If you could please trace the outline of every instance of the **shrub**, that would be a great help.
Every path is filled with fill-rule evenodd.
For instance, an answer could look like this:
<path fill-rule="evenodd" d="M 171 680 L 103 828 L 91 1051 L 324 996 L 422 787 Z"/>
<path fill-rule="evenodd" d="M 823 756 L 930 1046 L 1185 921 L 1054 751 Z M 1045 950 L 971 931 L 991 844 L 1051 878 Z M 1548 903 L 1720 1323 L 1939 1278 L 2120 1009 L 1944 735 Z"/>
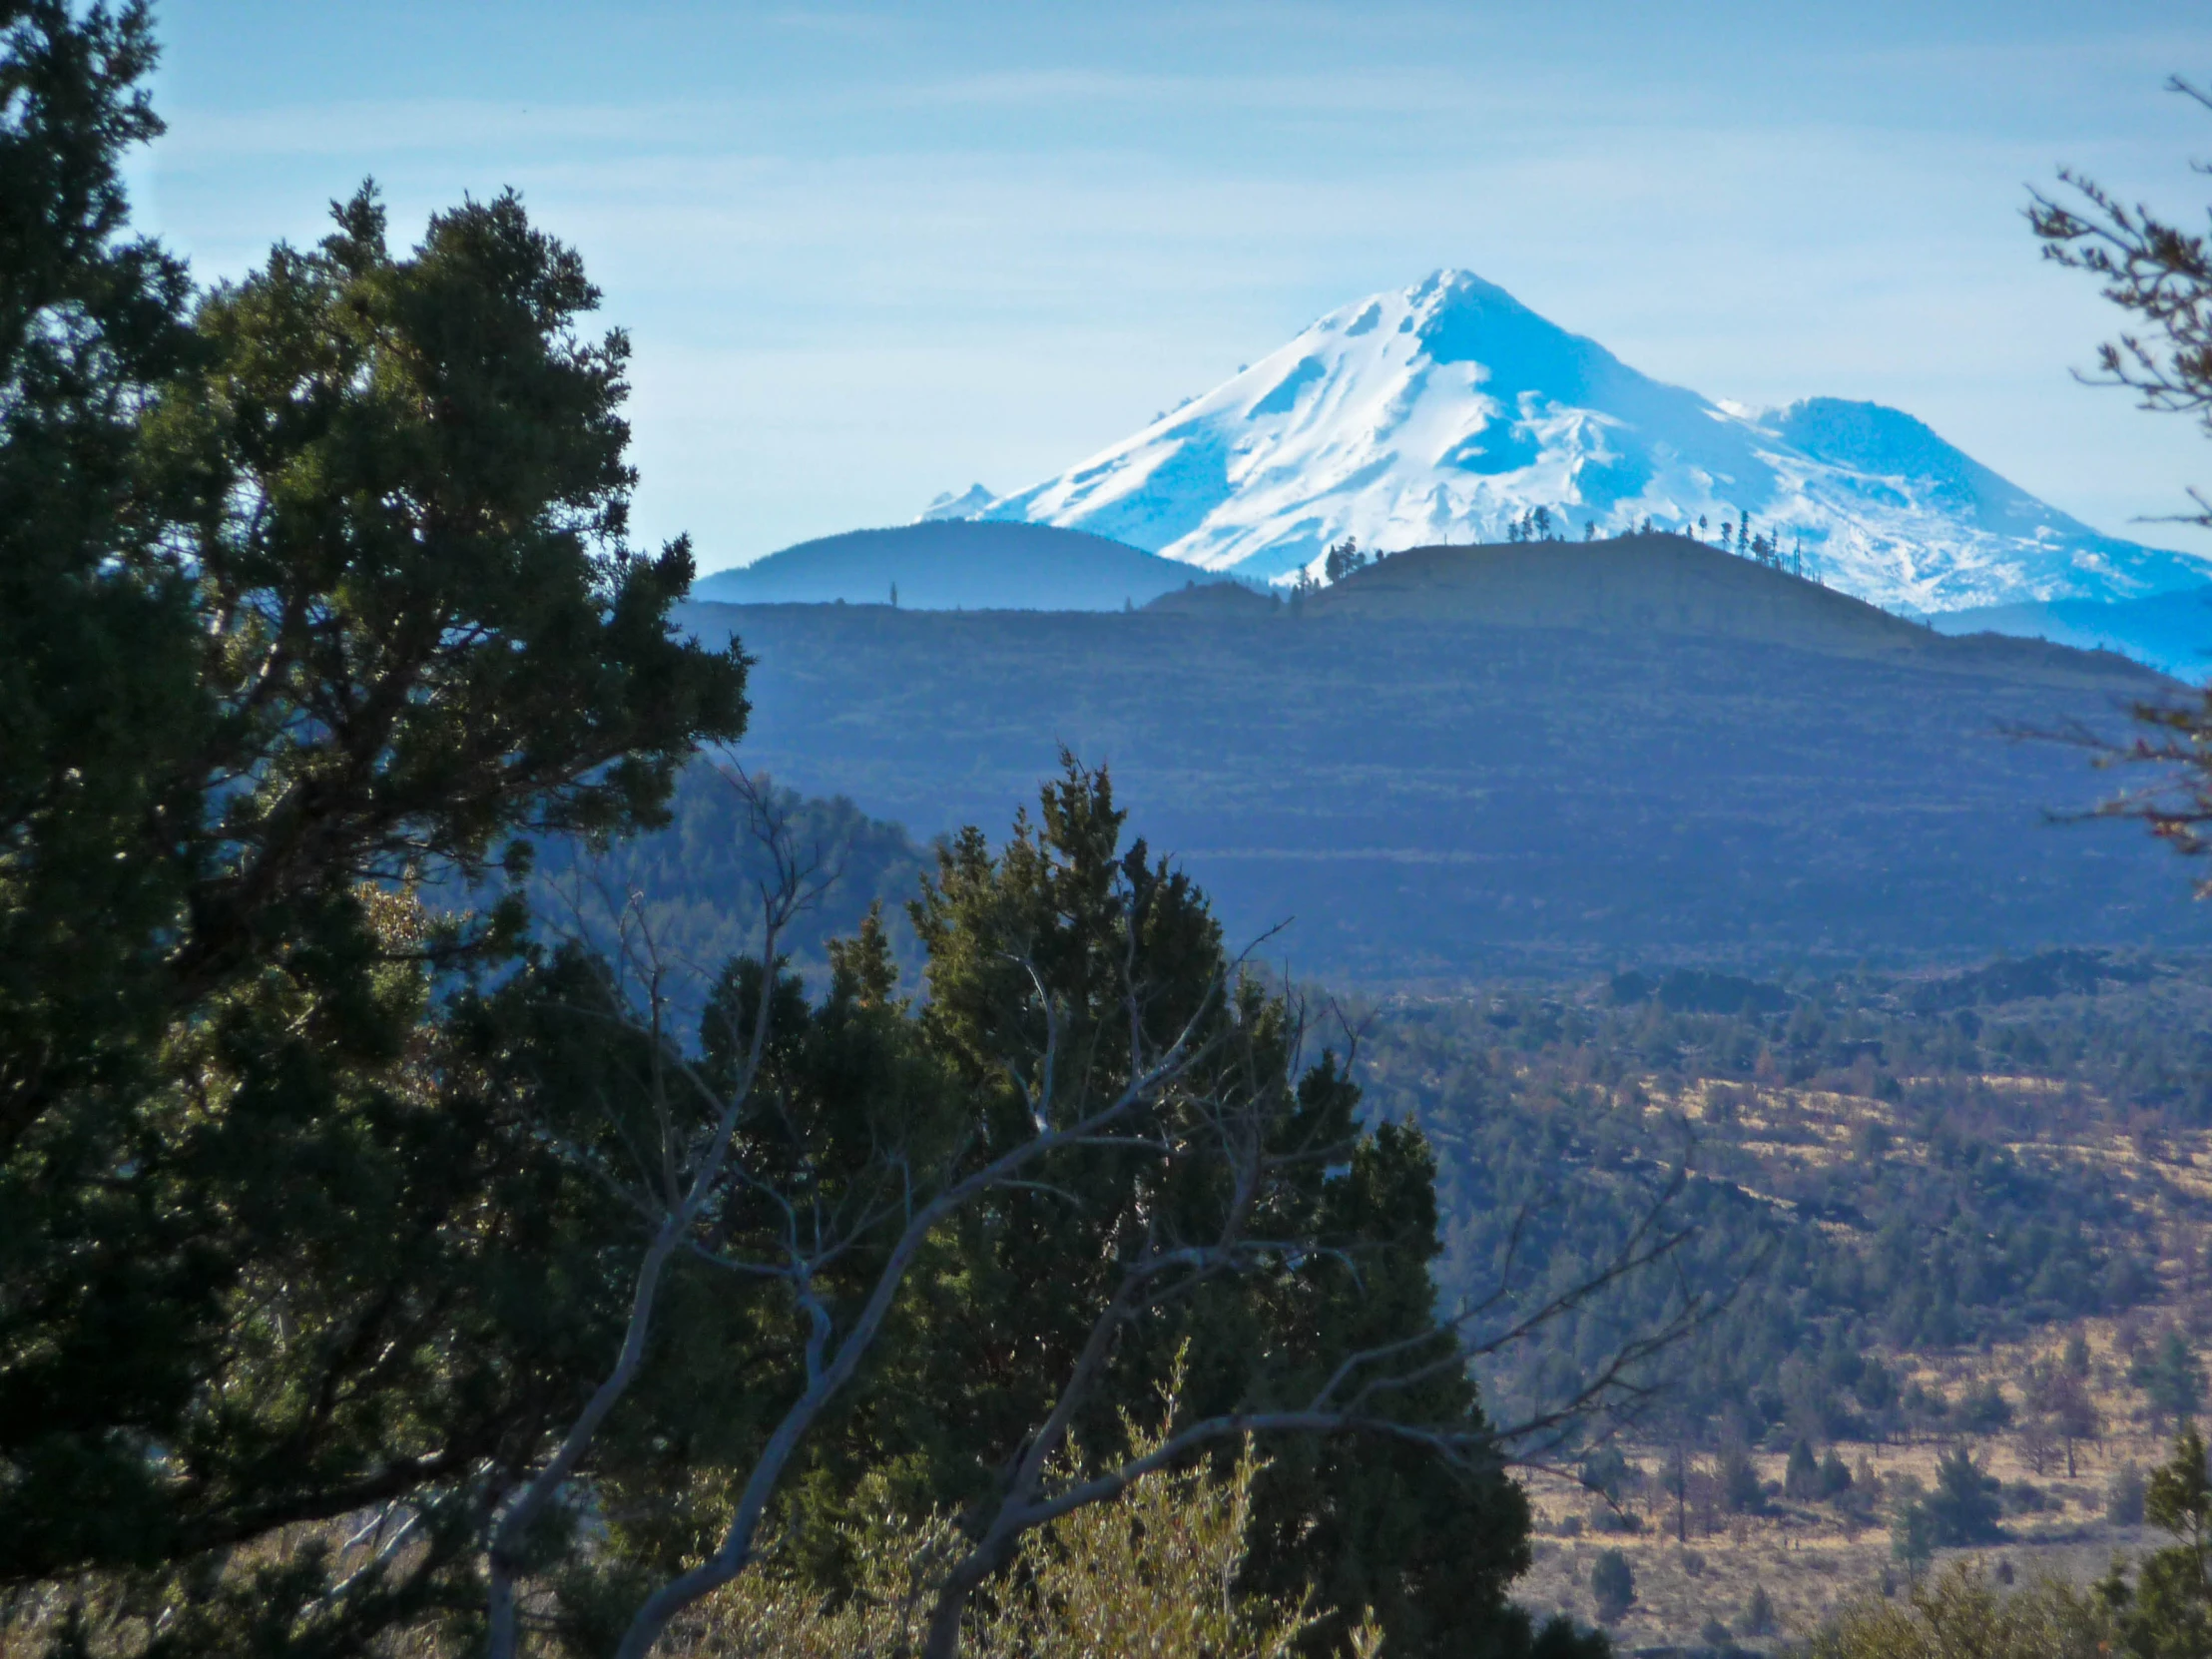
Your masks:
<path fill-rule="evenodd" d="M 2132 1461 L 2123 1464 L 2113 1475 L 2107 1487 L 2106 1502 L 2106 1518 L 2111 1524 L 2119 1526 L 2139 1526 L 2144 1522 L 2146 1482 L 2142 1468 Z"/>
<path fill-rule="evenodd" d="M 1904 1602 L 1869 1601 L 1850 1608 L 1816 1635 L 1807 1648 L 1808 1659 L 2097 1659 L 2120 1649 L 2102 1601 L 2050 1578 L 2002 1595 L 1976 1567 L 1961 1563 L 1913 1590 Z"/>
<path fill-rule="evenodd" d="M 1252 1485 L 1261 1465 L 1248 1449 L 1226 1473 L 1206 1466 L 1154 1473 L 1137 1481 L 1120 1501 L 1083 1508 L 1030 1536 L 992 1604 L 974 1609 L 961 1651 L 971 1659 L 1012 1659 L 1021 1655 L 1079 1652 L 1094 1659 L 1290 1659 L 1315 1622 L 1307 1608 L 1234 1593 L 1245 1555 Z M 850 1530 L 846 1537 L 858 1566 L 853 1593 L 831 1603 L 788 1570 L 747 1574 L 703 1609 L 688 1650 L 722 1659 L 881 1659 L 918 1650 L 934 1583 L 959 1552 L 950 1519 L 937 1515 L 924 1521 Z M 1371 1626 L 1354 1634 L 1355 1651 L 1376 1652 L 1380 1636 Z"/>
<path fill-rule="evenodd" d="M 1764 1585 L 1756 1586 L 1746 1605 L 1741 1622 L 1741 1629 L 1746 1636 L 1763 1637 L 1774 1634 L 1778 1623 L 1771 1599 Z"/>
<path fill-rule="evenodd" d="M 1624 1553 L 1618 1549 L 1608 1549 L 1598 1555 L 1590 1571 L 1589 1586 L 1599 1621 L 1608 1624 L 1616 1622 L 1623 1616 L 1636 1599 L 1632 1569 Z"/>

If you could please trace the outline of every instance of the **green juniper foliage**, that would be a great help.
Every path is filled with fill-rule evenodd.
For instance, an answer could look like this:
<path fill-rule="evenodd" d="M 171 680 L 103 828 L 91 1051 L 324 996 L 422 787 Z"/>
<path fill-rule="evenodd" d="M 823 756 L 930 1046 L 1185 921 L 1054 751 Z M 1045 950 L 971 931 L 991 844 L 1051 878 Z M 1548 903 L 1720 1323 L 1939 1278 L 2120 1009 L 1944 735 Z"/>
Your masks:
<path fill-rule="evenodd" d="M 734 962 L 709 1003 L 699 1042 L 708 1072 L 727 1088 L 762 994 L 777 998 L 772 1037 L 717 1228 L 727 1253 L 770 1256 L 795 1193 L 826 1213 L 851 1212 L 890 1147 L 922 1169 L 948 1148 L 977 1168 L 1039 1130 L 1012 1078 L 1053 1072 L 1055 1120 L 1083 1118 L 1128 1071 L 1127 977 L 1141 985 L 1148 1048 L 1197 1018 L 1235 1082 L 1272 1099 L 1270 1133 L 1287 1156 L 1261 1198 L 1264 1237 L 1306 1242 L 1284 1265 L 1202 1284 L 1124 1330 L 1072 1429 L 1076 1443 L 1108 1451 L 1179 1365 L 1185 1416 L 1302 1404 L 1349 1353 L 1396 1344 L 1447 1354 L 1431 1331 L 1436 1224 L 1430 1162 L 1418 1135 L 1402 1127 L 1360 1128 L 1357 1093 L 1334 1056 L 1302 1057 L 1290 1009 L 1246 984 L 1225 1007 L 1219 988 L 1237 983 L 1203 894 L 1124 832 L 1106 778 L 1071 767 L 1001 848 L 969 830 L 945 845 L 910 919 L 925 956 L 926 1006 L 901 998 L 885 927 L 871 917 L 853 942 L 832 946 L 829 994 L 817 1002 L 789 972 L 769 988 L 757 962 Z M 1221 1226 L 1222 1168 L 1201 1155 L 1161 1162 L 1152 1143 L 1204 1144 L 1205 1126 L 1167 1099 L 1123 1126 L 1126 1145 L 1070 1147 L 946 1222 L 913 1270 L 864 1370 L 806 1447 L 778 1511 L 783 1554 L 825 1589 L 846 1590 L 870 1569 L 854 1542 L 885 1514 L 973 1513 L 1043 1418 L 1146 1229 L 1199 1239 Z M 1244 1589 L 1273 1600 L 1312 1598 L 1318 1644 L 1337 1640 L 1371 1610 L 1399 1653 L 1451 1653 L 1472 1633 L 1501 1651 L 1573 1652 L 1584 1639 L 1562 1624 L 1536 1633 L 1505 1597 L 1527 1560 L 1527 1505 L 1496 1463 L 1455 1471 L 1417 1447 L 1352 1437 L 1271 1439 L 1255 1490 Z M 806 1331 L 781 1287 L 689 1262 L 674 1268 L 652 1356 L 594 1457 L 590 1503 L 614 1528 L 606 1546 L 557 1575 L 569 1630 L 585 1652 L 609 1645 L 646 1588 L 711 1548 L 737 1488 L 798 1382 Z M 575 1141 L 608 1131 L 587 1055 L 551 1050 L 551 1030 L 517 1051 L 543 1078 L 525 1082 Z M 1452 1433 L 1484 1427 L 1471 1382 L 1449 1365 L 1386 1397 L 1392 1415 Z M 822 1288 L 831 1308 L 852 1306 L 879 1269 L 887 1239 L 876 1232 L 837 1256 Z M 1232 1079 L 1192 1074 L 1176 1098 L 1209 1099 Z M 1061 1012 L 1056 1041 L 1041 1022 L 1044 998 Z"/>
<path fill-rule="evenodd" d="M 2003 1535 L 1997 1523 L 2000 1513 L 1999 1482 L 1983 1470 L 1964 1447 L 1953 1447 L 1938 1456 L 1936 1486 L 1925 1501 L 1936 1546 L 1943 1547 L 1963 1546 L 1998 1541 Z"/>
<path fill-rule="evenodd" d="M 189 306 L 182 268 L 124 233 L 118 158 L 159 129 L 137 88 L 154 57 L 145 11 L 6 6 L 0 177 L 0 630 L 8 740 L 0 749 L 0 1580 L 16 1585 L 85 1568 L 167 1569 L 290 1521 L 339 1514 L 482 1464 L 571 1396 L 577 1382 L 551 1358 L 593 1320 L 594 1300 L 562 1294 L 563 1186 L 483 1097 L 444 991 L 498 954 L 519 917 L 433 925 L 396 886 L 413 873 L 524 862 L 529 834 L 650 823 L 693 746 L 743 730 L 744 658 L 677 641 L 664 620 L 692 574 L 683 544 L 641 557 L 624 544 L 623 338 L 582 339 L 573 324 L 597 299 L 574 255 L 533 230 L 511 196 L 438 216 L 415 253 L 394 254 L 370 193 L 337 209 L 334 235 Z"/>
<path fill-rule="evenodd" d="M 2179 1331 L 2168 1330 L 2160 1342 L 2138 1356 L 2129 1371 L 2129 1381 L 2142 1391 L 2155 1416 L 2168 1421 L 2191 1418 L 2203 1403 L 2204 1374 Z"/>
<path fill-rule="evenodd" d="M 2208 1475 L 2206 1442 L 2192 1423 L 2177 1436 L 2171 1459 L 2151 1472 L 2143 1496 L 2144 1518 L 2170 1535 L 2174 1542 L 2143 1559 L 2133 1585 L 2119 1562 L 2096 1588 L 2116 1624 L 2126 1651 L 2140 1659 L 2180 1659 L 2212 1651 L 2212 1475 Z"/>

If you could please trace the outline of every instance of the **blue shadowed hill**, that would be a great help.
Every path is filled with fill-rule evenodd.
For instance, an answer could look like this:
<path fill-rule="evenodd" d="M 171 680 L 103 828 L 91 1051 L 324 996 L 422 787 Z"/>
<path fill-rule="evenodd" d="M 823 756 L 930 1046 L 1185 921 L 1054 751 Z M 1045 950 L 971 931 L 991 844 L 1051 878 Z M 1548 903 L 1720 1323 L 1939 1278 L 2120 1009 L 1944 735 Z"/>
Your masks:
<path fill-rule="evenodd" d="M 895 585 L 897 605 L 911 609 L 1102 611 L 1141 605 L 1203 577 L 1188 565 L 1093 534 L 1043 525 L 942 519 L 889 528 L 859 530 L 798 544 L 744 567 L 704 577 L 693 590 L 698 600 L 742 604 L 889 604 Z"/>

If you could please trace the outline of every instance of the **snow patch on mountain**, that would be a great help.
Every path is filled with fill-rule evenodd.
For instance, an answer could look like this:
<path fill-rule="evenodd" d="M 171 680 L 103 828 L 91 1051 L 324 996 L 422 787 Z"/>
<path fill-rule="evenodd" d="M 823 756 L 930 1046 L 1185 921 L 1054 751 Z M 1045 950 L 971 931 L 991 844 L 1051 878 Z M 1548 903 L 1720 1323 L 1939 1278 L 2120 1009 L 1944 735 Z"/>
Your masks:
<path fill-rule="evenodd" d="M 1876 404 L 1815 397 L 1773 410 L 1720 402 L 1638 373 L 1594 341 L 1561 329 L 1470 272 L 1441 270 L 1411 287 L 1347 304 L 1231 379 L 1060 475 L 1001 499 L 975 488 L 934 502 L 924 517 L 986 517 L 1078 528 L 1212 570 L 1278 582 L 1319 569 L 1327 547 L 1350 535 L 1371 549 L 1507 540 L 1508 527 L 1541 505 L 1574 536 L 1651 527 L 1713 536 L 1744 521 L 1831 586 L 1896 610 L 1921 611 L 2074 598 L 2117 599 L 2193 586 L 2212 576 L 2207 561 L 2098 534 L 1973 461 L 1909 414 Z"/>
<path fill-rule="evenodd" d="M 934 498 L 914 522 L 972 519 L 981 517 L 998 498 L 978 481 L 961 493 L 943 492 Z"/>

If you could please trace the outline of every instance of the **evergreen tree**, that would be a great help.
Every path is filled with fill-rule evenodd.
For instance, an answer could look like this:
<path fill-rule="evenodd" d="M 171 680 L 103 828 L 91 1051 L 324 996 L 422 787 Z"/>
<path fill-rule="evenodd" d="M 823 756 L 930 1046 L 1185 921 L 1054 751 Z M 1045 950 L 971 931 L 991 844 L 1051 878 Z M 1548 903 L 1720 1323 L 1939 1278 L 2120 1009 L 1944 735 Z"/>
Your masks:
<path fill-rule="evenodd" d="M 1985 1473 L 1962 1446 L 1939 1455 L 1936 1486 L 1925 1501 L 1935 1543 L 1939 1546 L 1969 1545 L 1994 1541 L 2002 1536 L 1997 1524 L 2000 1511 L 1997 1480 Z"/>
<path fill-rule="evenodd" d="M 1111 1054 L 1115 1041 L 1107 968 L 1122 955 L 1115 886 L 1140 906 L 1147 950 L 1163 969 L 1156 1001 L 1163 1028 L 1182 1017 L 1223 968 L 1219 927 L 1188 880 L 1153 861 L 1142 839 L 1121 845 L 1122 816 L 1101 778 L 1072 774 L 1046 794 L 1042 815 L 994 858 L 972 831 L 949 849 L 914 918 L 929 955 L 928 1043 L 1000 1112 L 1009 1110 L 1003 1054 L 1036 1047 L 1023 959 L 1034 961 L 1078 1020 L 1070 1029 L 1076 1052 Z M 1179 1343 L 1190 1343 L 1193 1412 L 1300 1397 L 1349 1351 L 1416 1336 L 1430 1317 L 1429 1263 L 1437 1249 L 1432 1163 L 1417 1134 L 1382 1126 L 1358 1140 L 1346 1181 L 1329 1181 L 1318 1167 L 1289 1183 L 1273 1202 L 1276 1227 L 1291 1235 L 1317 1226 L 1342 1254 L 1281 1281 L 1223 1287 L 1131 1340 L 1115 1392 L 1098 1400 L 1083 1437 L 1106 1444 L 1124 1407 L 1145 1395 Z M 1431 1652 L 1489 1629 L 1493 1640 L 1527 1639 L 1503 1593 L 1526 1559 L 1526 1508 L 1503 1474 L 1454 1475 L 1419 1453 L 1377 1443 L 1300 1440 L 1273 1445 L 1256 1503 L 1250 1582 L 1290 1593 L 1312 1585 L 1345 1620 L 1372 1605 L 1403 1653 Z M 954 1490 L 997 1464 L 1037 1408 L 1029 1395 L 1053 1379 L 1085 1329 L 1079 1288 L 1109 1269 L 1114 1234 L 1147 1198 L 1134 1163 L 1053 1177 L 1079 1204 L 1048 1191 L 1015 1194 L 988 1227 L 978 1215 L 968 1227 L 960 1283 L 995 1288 L 989 1317 L 960 1321 L 954 1330 L 1026 1333 L 1031 1360 L 1014 1372 L 941 1337 L 912 1356 L 926 1370 L 899 1394 L 933 1400 L 931 1438 L 962 1422 Z M 1328 1055 L 1296 1081 L 1300 1115 L 1285 1133 L 1318 1144 L 1355 1141 L 1357 1090 Z M 1399 1409 L 1423 1421 L 1480 1420 L 1471 1383 L 1445 1373 L 1401 1394 Z"/>
<path fill-rule="evenodd" d="M 0 239 L 1 626 L 11 733 L 0 768 L 0 1574 L 9 1584 L 101 1566 L 159 1570 L 291 1522 L 345 1512 L 474 1465 L 555 1403 L 540 1359 L 596 1317 L 593 1296 L 562 1292 L 559 1205 L 524 1225 L 499 1194 L 545 1178 L 544 1160 L 488 1107 L 442 997 L 517 936 L 516 906 L 441 922 L 406 898 L 414 875 L 524 866 L 530 834 L 650 823 L 694 744 L 742 730 L 744 659 L 675 640 L 665 615 L 692 575 L 683 543 L 643 557 L 625 545 L 624 341 L 572 333 L 596 297 L 573 255 L 533 231 L 511 197 L 440 216 L 413 257 L 393 257 L 366 192 L 340 210 L 334 235 L 205 298 L 188 329 L 182 269 L 124 232 L 119 157 L 157 129 L 138 87 L 154 57 L 144 8 L 74 10 L 58 2 L 11 6 L 0 61 L 0 184 L 11 234 Z"/>
<path fill-rule="evenodd" d="M 1917 1494 L 1908 1494 L 1894 1506 L 1890 1529 L 1893 1558 L 1906 1568 L 1911 1579 L 1916 1583 L 1932 1561 L 1937 1541 L 1934 1519 L 1926 1502 Z"/>
<path fill-rule="evenodd" d="M 2171 1421 L 2191 1418 L 2202 1405 L 2205 1384 L 2203 1372 L 2180 1331 L 2169 1329 L 2155 1346 L 2138 1357 L 2129 1371 L 2129 1381 L 2142 1391 L 2155 1416 Z"/>
<path fill-rule="evenodd" d="M 2143 1517 L 2167 1532 L 2174 1542 L 2143 1560 L 2135 1584 L 2129 1585 L 2119 1562 L 2097 1588 L 2118 1622 L 2125 1651 L 2139 1659 L 2184 1659 L 2212 1651 L 2212 1477 L 2207 1474 L 2207 1447 L 2193 1424 L 2176 1437 L 2172 1458 L 2151 1473 L 2142 1497 Z"/>
<path fill-rule="evenodd" d="M 1837 1448 L 1832 1445 L 1822 1460 L 1819 1471 L 1819 1495 L 1825 1499 L 1833 1499 L 1852 1489 L 1855 1483 L 1854 1475 Z"/>
<path fill-rule="evenodd" d="M 1100 1387 L 1080 1398 L 1074 1441 L 1111 1456 L 1126 1422 L 1180 1367 L 1185 1415 L 1266 1410 L 1303 1400 L 1355 1351 L 1385 1349 L 1422 1371 L 1386 1395 L 1391 1415 L 1456 1434 L 1484 1426 L 1472 1384 L 1435 1332 L 1429 1263 L 1437 1249 L 1432 1167 L 1418 1133 L 1389 1125 L 1360 1129 L 1357 1091 L 1332 1055 L 1300 1063 L 1288 1010 L 1246 986 L 1233 1009 L 1217 1004 L 1228 963 L 1203 895 L 1123 832 L 1105 777 L 1071 769 L 1000 850 L 971 829 L 946 846 L 912 918 L 927 955 L 927 1006 L 900 1001 L 879 928 L 840 952 L 828 999 L 816 1007 L 787 974 L 779 984 L 759 1123 L 746 1122 L 747 1163 L 717 1207 L 723 1249 L 779 1235 L 783 1185 L 804 1171 L 818 1207 L 846 1207 L 883 1147 L 959 1146 L 963 1168 L 987 1163 L 1039 1132 L 1024 1086 L 1051 1084 L 1054 1123 L 1082 1118 L 1126 1070 L 1125 1044 L 1156 1044 L 1197 1016 L 1224 1046 L 1108 1145 L 1067 1147 L 940 1227 L 859 1376 L 786 1481 L 782 1529 L 823 1592 L 850 1587 L 852 1537 L 885 1511 L 985 1513 L 1112 1302 L 1122 1262 L 1146 1237 L 1218 1237 L 1230 1186 L 1200 1157 L 1163 1164 L 1153 1146 L 1204 1144 L 1203 1102 L 1255 1085 L 1277 1102 L 1265 1215 L 1269 1238 L 1312 1241 L 1275 1270 L 1203 1280 L 1117 1330 Z M 1471 1639 L 1502 1652 L 1554 1651 L 1569 1634 L 1533 1632 L 1504 1594 L 1528 1559 L 1526 1502 L 1493 1461 L 1454 1466 L 1397 1439 L 1273 1436 L 1256 1491 L 1244 1584 L 1267 1595 L 1310 1595 L 1335 1632 L 1371 1608 L 1401 1653 L 1444 1653 Z M 649 1364 L 582 1469 L 574 1501 L 625 1518 L 613 1536 L 555 1581 L 577 1629 L 620 1630 L 641 1590 L 713 1548 L 735 1487 L 806 1374 L 805 1326 L 774 1282 L 675 1263 Z M 514 1051 L 561 1142 L 609 1141 L 600 1101 L 610 1069 L 571 1017 L 557 1017 Z M 727 1079 L 765 991 L 759 963 L 732 964 L 701 1030 L 710 1076 Z M 828 1269 L 830 1307 L 850 1306 L 876 1273 L 883 1241 L 861 1235 Z M 1120 988 L 1132 971 L 1144 987 L 1142 1025 L 1133 1028 Z M 578 1006 L 584 995 L 524 996 L 522 1011 Z"/>
<path fill-rule="evenodd" d="M 1589 1586 L 1599 1622 L 1607 1624 L 1618 1622 L 1635 1602 L 1636 1596 L 1632 1567 L 1621 1550 L 1614 1548 L 1599 1552 L 1590 1570 Z"/>
<path fill-rule="evenodd" d="M 1787 1461 L 1784 1480 L 1784 1494 L 1795 1501 L 1811 1501 L 1823 1496 L 1821 1464 L 1816 1458 L 1810 1443 L 1802 1436 L 1794 1442 Z"/>
<path fill-rule="evenodd" d="M 1742 1631 L 1747 1636 L 1757 1638 L 1770 1636 L 1775 1633 L 1778 1623 L 1772 1600 L 1764 1585 L 1756 1585 L 1746 1603 L 1741 1622 Z"/>

